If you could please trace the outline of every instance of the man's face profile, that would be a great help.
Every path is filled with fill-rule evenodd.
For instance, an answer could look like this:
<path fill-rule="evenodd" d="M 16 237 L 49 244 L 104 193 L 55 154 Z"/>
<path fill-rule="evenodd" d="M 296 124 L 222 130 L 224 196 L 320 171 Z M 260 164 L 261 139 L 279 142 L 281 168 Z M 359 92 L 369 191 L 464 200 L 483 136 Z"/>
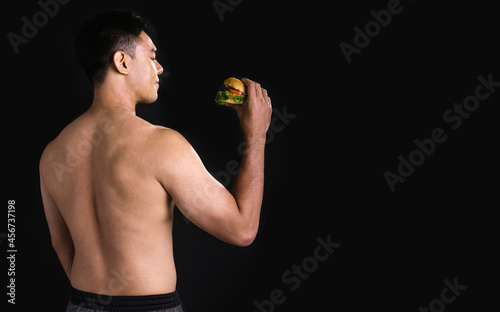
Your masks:
<path fill-rule="evenodd" d="M 115 65 L 120 73 L 127 73 L 127 83 L 137 103 L 144 103 L 146 104 L 155 102 L 158 97 L 159 79 L 158 75 L 162 73 L 163 69 L 156 59 L 156 48 L 150 37 L 143 31 L 138 37 L 135 53 L 135 57 L 132 57 L 122 52 L 121 51 L 122 56 L 115 54 Z"/>

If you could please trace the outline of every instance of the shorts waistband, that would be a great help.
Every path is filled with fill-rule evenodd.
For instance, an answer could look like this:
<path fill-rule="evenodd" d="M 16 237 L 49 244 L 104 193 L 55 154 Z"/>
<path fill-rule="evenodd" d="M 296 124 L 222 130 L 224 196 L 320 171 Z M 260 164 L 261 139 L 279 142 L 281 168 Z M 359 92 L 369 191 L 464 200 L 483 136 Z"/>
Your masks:
<path fill-rule="evenodd" d="M 105 311 L 139 311 L 143 312 L 174 308 L 181 305 L 181 302 L 179 297 L 177 291 L 170 293 L 154 295 L 138 296 L 110 296 L 91 293 L 78 290 L 72 287 L 71 296 L 71 302 L 74 304 L 83 308 Z"/>

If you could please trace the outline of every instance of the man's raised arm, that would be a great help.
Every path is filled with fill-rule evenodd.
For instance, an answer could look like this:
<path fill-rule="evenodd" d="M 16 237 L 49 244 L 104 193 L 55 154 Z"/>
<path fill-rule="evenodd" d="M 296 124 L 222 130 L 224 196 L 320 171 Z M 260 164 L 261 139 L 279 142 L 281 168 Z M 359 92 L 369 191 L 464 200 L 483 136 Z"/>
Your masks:
<path fill-rule="evenodd" d="M 225 105 L 234 107 L 238 115 L 245 139 L 245 145 L 241 163 L 241 169 L 233 186 L 231 193 L 212 176 L 206 169 L 198 156 L 187 141 L 175 131 L 164 129 L 161 144 L 164 148 L 160 150 L 162 156 L 159 180 L 165 189 L 172 197 L 176 205 L 189 220 L 210 234 L 224 241 L 235 245 L 246 246 L 252 243 L 257 233 L 262 202 L 264 181 L 264 154 L 266 135 L 270 122 L 272 111 L 270 100 L 265 89 L 261 88 L 259 84 L 245 78 L 241 80 L 247 85 L 247 100 L 244 105 Z"/>
<path fill-rule="evenodd" d="M 225 105 L 234 107 L 237 112 L 244 135 L 245 144 L 241 161 L 240 171 L 236 179 L 231 192 L 237 202 L 240 213 L 247 222 L 249 226 L 255 234 L 257 233 L 262 202 L 264 183 L 264 154 L 266 137 L 266 133 L 269 127 L 272 111 L 270 99 L 267 94 L 267 90 L 261 88 L 259 84 L 244 78 L 243 81 L 247 86 L 247 92 L 248 100 L 245 105 L 227 104 Z"/>

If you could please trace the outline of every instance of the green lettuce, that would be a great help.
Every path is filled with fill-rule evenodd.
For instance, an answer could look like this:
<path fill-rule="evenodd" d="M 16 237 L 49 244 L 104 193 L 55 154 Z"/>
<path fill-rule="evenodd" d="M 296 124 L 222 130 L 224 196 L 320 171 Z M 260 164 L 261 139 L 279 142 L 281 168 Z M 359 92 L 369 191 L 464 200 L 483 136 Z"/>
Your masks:
<path fill-rule="evenodd" d="M 215 102 L 220 105 L 224 105 L 224 102 L 223 104 L 222 100 L 233 99 L 237 104 L 244 102 L 246 98 L 244 95 L 239 95 L 231 93 L 228 91 L 218 91 L 215 98 Z"/>

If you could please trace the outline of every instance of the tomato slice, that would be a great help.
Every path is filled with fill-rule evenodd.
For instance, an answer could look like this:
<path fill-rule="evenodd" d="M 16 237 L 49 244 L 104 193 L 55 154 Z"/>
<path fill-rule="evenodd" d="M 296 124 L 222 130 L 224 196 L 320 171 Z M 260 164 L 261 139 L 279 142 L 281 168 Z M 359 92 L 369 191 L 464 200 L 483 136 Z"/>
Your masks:
<path fill-rule="evenodd" d="M 227 88 L 226 90 L 234 94 L 242 95 L 243 93 L 237 90 L 231 88 Z"/>

